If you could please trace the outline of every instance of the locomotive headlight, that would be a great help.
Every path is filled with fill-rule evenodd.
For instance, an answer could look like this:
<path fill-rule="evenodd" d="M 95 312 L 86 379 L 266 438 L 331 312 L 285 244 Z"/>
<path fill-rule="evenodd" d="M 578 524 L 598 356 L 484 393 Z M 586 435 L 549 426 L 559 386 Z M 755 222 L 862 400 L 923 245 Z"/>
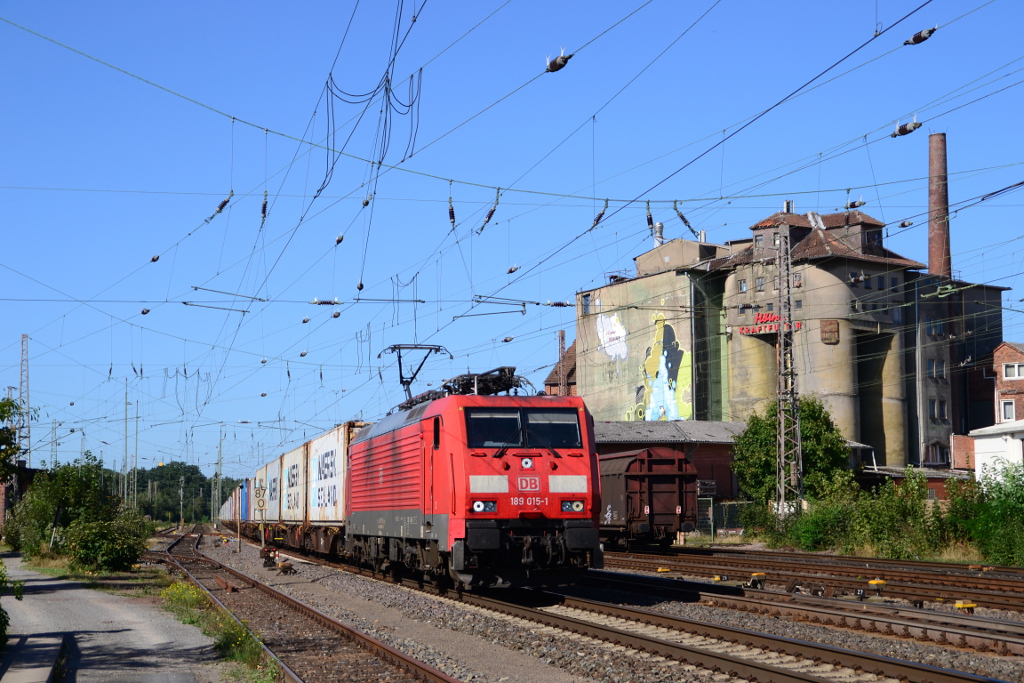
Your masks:
<path fill-rule="evenodd" d="M 478 501 L 480 500 L 472 502 L 472 508 L 473 512 L 480 513 L 488 512 L 492 513 L 497 511 L 497 501 Z"/>
<path fill-rule="evenodd" d="M 561 512 L 582 512 L 584 509 L 584 502 L 580 500 L 563 500 L 561 503 Z"/>

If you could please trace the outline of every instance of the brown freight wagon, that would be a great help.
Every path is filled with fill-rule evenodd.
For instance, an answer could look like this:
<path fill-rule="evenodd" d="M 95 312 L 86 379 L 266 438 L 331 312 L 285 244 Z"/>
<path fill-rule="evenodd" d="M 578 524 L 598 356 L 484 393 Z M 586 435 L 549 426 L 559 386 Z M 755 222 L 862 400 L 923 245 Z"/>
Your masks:
<path fill-rule="evenodd" d="M 658 544 L 667 548 L 676 538 L 678 532 L 692 532 L 697 526 L 698 473 L 696 466 L 688 459 L 683 451 L 668 447 L 654 447 L 601 455 L 599 461 L 602 490 L 602 511 L 600 517 L 600 534 L 607 550 L 643 544 Z"/>

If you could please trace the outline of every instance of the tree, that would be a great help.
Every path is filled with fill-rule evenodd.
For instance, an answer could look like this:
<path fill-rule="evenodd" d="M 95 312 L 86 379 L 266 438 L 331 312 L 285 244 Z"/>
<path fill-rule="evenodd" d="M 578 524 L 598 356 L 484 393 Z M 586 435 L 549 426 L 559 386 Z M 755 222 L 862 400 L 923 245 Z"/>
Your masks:
<path fill-rule="evenodd" d="M 16 470 L 17 464 L 17 457 L 19 450 L 16 425 L 21 414 L 21 408 L 15 400 L 5 398 L 0 401 L 0 481 L 7 481 Z"/>
<path fill-rule="evenodd" d="M 814 497 L 823 491 L 834 472 L 848 467 L 849 450 L 845 439 L 836 427 L 828 410 L 820 399 L 810 396 L 799 399 L 804 480 L 804 487 L 808 496 Z M 777 434 L 777 404 L 772 403 L 763 416 L 755 413 L 748 419 L 746 428 L 735 440 L 733 451 L 733 469 L 742 490 L 756 502 L 765 503 L 774 499 L 776 487 Z"/>

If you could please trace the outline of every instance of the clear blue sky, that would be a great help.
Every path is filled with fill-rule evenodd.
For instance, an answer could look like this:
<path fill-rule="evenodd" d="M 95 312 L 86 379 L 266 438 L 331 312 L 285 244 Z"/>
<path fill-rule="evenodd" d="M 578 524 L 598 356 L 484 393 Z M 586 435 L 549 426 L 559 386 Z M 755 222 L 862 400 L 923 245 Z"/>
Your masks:
<path fill-rule="evenodd" d="M 887 246 L 906 256 L 926 261 L 927 134 L 948 133 L 951 202 L 964 202 L 1024 180 L 1024 134 L 1017 121 L 1024 102 L 1024 53 L 1009 28 L 1024 24 L 1024 5 L 1012 0 L 934 0 L 887 32 L 924 0 L 768 3 L 749 0 L 594 2 L 360 2 L 342 46 L 354 3 L 7 3 L 0 13 L 0 127 L 3 248 L 0 252 L 0 370 L 4 384 L 17 386 L 21 333 L 30 335 L 34 462 L 51 457 L 51 421 L 58 420 L 59 459 L 76 457 L 83 443 L 110 463 L 123 457 L 125 379 L 130 407 L 129 452 L 134 453 L 137 404 L 140 466 L 183 459 L 211 473 L 223 425 L 226 474 L 240 477 L 268 458 L 347 418 L 377 419 L 402 399 L 393 356 L 376 357 L 388 343 L 444 344 L 456 358 L 432 357 L 414 391 L 462 371 L 515 364 L 539 386 L 556 358 L 558 329 L 574 334 L 574 308 L 472 305 L 474 294 L 540 302 L 573 301 L 575 292 L 598 285 L 650 245 L 643 199 L 672 238 L 689 234 L 672 210 L 672 199 L 713 242 L 745 237 L 748 226 L 794 199 L 798 210 L 834 211 L 850 197 L 867 201 L 864 211 L 893 224 L 912 216 L 912 230 L 892 229 Z M 953 266 L 964 279 L 1007 286 L 1005 306 L 1019 308 L 1024 242 L 1017 191 L 960 211 L 952 221 Z M 400 49 L 394 61 L 392 104 L 402 112 L 410 97 L 408 77 L 417 73 L 417 118 L 398 113 L 383 123 L 379 93 L 367 105 L 324 94 L 329 72 L 339 92 L 373 93 L 389 65 L 398 8 Z M 873 37 L 876 27 L 885 32 L 813 85 L 841 76 L 774 109 L 699 160 L 698 155 Z M 327 144 L 346 147 L 320 197 L 312 199 L 327 177 Z M 313 298 L 351 300 L 357 296 L 406 302 L 313 306 Z M 887 133 L 916 114 L 923 127 L 910 136 L 891 140 Z M 1020 315 L 1005 312 L 1006 339 L 1024 339 Z M 542 74 L 561 47 L 575 55 L 563 71 Z M 921 46 L 901 46 L 916 31 L 940 25 Z M 587 232 L 605 197 L 613 200 L 599 229 Z M 502 197 L 490 223 L 477 234 L 500 186 Z M 263 190 L 269 192 L 269 217 L 260 226 Z M 390 143 L 381 168 L 368 161 L 381 159 L 383 130 Z M 449 225 L 448 195 L 453 197 L 458 229 Z M 234 196 L 224 211 L 206 222 L 233 188 Z M 404 159 L 414 128 L 416 152 Z"/>

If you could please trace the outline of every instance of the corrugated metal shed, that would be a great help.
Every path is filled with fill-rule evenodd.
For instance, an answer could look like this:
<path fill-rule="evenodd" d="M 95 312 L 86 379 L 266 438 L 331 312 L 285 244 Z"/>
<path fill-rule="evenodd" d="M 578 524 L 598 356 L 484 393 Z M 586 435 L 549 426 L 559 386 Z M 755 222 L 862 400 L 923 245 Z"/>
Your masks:
<path fill-rule="evenodd" d="M 746 428 L 745 422 L 725 422 L 680 420 L 674 421 L 639 422 L 635 421 L 595 421 L 595 435 L 597 443 L 710 443 L 731 444 L 736 436 Z"/>

